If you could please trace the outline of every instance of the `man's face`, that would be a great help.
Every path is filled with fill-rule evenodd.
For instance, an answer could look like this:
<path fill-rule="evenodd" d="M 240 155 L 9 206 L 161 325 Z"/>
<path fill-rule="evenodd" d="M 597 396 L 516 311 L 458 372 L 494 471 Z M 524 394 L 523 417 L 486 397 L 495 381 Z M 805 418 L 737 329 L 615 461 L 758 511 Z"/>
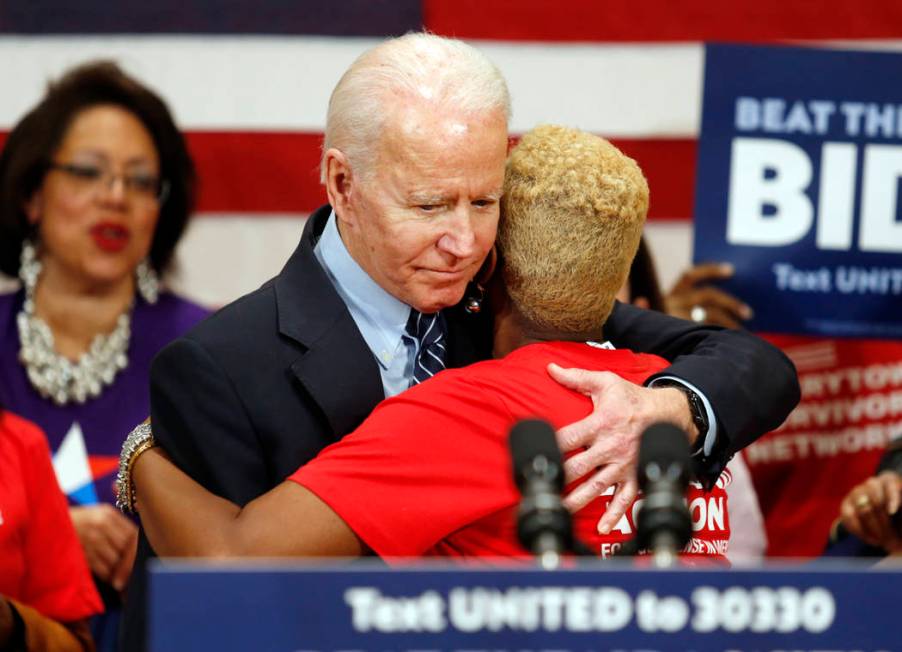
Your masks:
<path fill-rule="evenodd" d="M 395 297 L 427 314 L 457 304 L 495 241 L 507 150 L 506 120 L 500 112 L 478 117 L 438 116 L 419 109 L 399 110 L 387 123 L 371 173 L 366 179 L 354 178 L 344 208 L 340 211 L 339 228 L 352 256 L 377 283 Z"/>

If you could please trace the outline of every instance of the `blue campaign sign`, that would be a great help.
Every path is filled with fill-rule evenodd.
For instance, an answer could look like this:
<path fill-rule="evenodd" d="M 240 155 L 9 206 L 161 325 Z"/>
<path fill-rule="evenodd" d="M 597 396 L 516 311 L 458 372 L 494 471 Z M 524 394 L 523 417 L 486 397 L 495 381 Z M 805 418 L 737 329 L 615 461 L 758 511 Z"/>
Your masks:
<path fill-rule="evenodd" d="M 756 312 L 750 330 L 875 338 L 902 338 L 902 218 L 900 214 L 900 179 L 902 175 L 902 60 L 902 54 L 794 48 L 708 45 L 706 49 L 702 127 L 700 136 L 696 195 L 694 261 L 731 261 L 736 266 L 736 276 L 724 287 L 750 304 Z"/>
<path fill-rule="evenodd" d="M 901 572 L 827 568 L 730 570 L 632 570 L 595 564 L 582 568 L 555 571 L 423 566 L 401 570 L 370 566 L 245 568 L 157 564 L 151 575 L 150 650 L 172 652 L 204 650 L 281 652 L 359 650 L 651 650 L 683 651 L 854 650 L 865 652 L 900 650 L 899 603 Z"/>

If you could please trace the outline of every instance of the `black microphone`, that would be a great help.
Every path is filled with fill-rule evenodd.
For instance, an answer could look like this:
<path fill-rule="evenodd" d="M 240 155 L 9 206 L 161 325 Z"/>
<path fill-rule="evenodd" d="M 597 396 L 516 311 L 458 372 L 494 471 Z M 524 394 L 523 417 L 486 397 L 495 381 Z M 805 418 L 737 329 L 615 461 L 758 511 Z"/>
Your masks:
<path fill-rule="evenodd" d="M 561 454 L 557 446 L 553 428 L 546 421 L 531 419 L 520 421 L 512 427 L 509 437 L 513 466 L 514 480 L 522 495 L 518 513 L 517 530 L 520 543 L 538 557 L 543 568 L 556 568 L 560 562 L 560 556 L 573 548 L 573 538 L 571 516 L 562 503 L 560 495 L 564 485 L 564 476 Z"/>
<path fill-rule="evenodd" d="M 688 438 L 685 432 L 670 423 L 659 423 L 651 426 L 643 433 L 640 443 L 637 474 L 640 489 L 644 496 L 643 503 L 638 515 L 636 542 L 640 549 L 647 549 L 652 553 L 656 565 L 663 567 L 672 565 L 678 552 L 684 548 L 691 535 L 691 519 L 685 499 L 690 473 L 690 458 Z"/>

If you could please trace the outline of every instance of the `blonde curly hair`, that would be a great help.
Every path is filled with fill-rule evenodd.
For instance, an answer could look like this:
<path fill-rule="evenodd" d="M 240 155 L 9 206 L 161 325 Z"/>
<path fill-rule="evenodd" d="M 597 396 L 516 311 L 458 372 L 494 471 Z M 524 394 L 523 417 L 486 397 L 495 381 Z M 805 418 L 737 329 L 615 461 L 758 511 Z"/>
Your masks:
<path fill-rule="evenodd" d="M 649 201 L 648 185 L 637 163 L 604 139 L 569 127 L 542 125 L 525 134 L 508 159 L 497 242 L 503 263 L 502 273 L 510 299 L 534 335 L 597 335 L 610 313 L 616 293 L 625 282 L 641 236 Z"/>

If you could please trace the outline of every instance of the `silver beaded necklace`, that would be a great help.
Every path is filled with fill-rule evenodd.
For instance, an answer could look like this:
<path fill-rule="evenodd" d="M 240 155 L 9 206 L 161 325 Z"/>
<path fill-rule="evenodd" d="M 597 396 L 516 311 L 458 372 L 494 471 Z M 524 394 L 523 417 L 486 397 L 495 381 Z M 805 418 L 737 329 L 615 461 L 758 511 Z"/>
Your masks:
<path fill-rule="evenodd" d="M 127 352 L 131 335 L 130 324 L 131 306 L 118 317 L 116 326 L 112 332 L 95 336 L 86 352 L 74 363 L 55 351 L 53 334 L 48 325 L 35 314 L 35 290 L 42 265 L 38 259 L 34 245 L 30 242 L 25 242 L 22 249 L 19 275 L 24 287 L 25 295 L 23 307 L 16 317 L 20 343 L 19 361 L 25 366 L 28 378 L 34 388 L 44 397 L 61 406 L 74 402 L 81 404 L 90 398 L 98 397 L 103 389 L 112 384 L 117 374 L 128 366 Z"/>

